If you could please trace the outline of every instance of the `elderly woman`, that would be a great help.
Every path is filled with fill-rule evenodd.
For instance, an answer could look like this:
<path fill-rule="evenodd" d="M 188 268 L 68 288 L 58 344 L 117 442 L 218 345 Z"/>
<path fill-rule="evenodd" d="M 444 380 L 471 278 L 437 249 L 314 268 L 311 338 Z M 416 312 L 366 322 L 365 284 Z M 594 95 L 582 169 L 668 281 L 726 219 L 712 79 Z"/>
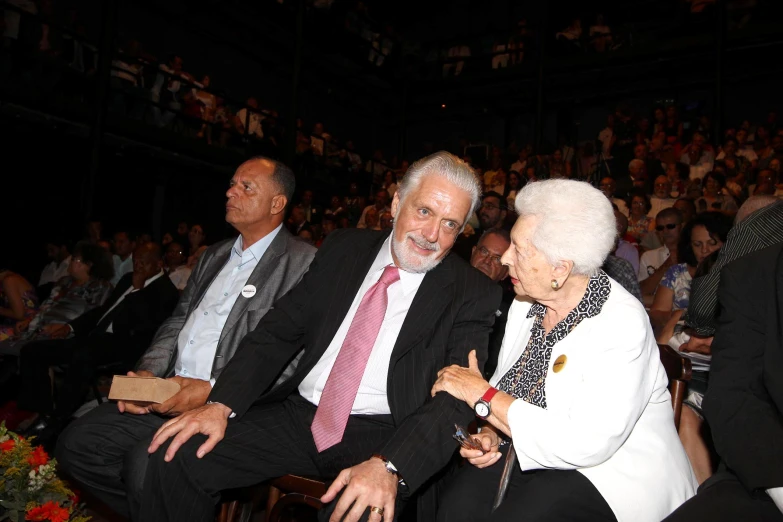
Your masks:
<path fill-rule="evenodd" d="M 666 373 L 661 363 L 653 333 L 642 304 L 599 269 L 615 241 L 616 231 L 612 206 L 603 194 L 586 183 L 568 180 L 548 180 L 525 186 L 515 202 L 519 218 L 512 230 L 512 244 L 502 257 L 518 297 L 511 307 L 496 371 L 489 383 L 482 378 L 474 353 L 469 367 L 450 366 L 441 371 L 431 393 L 448 393 L 472 407 L 483 422 L 474 438 L 484 450 L 460 450 L 471 465 L 458 470 L 442 497 L 438 521 L 520 520 L 659 521 L 695 493 L 696 482 L 674 426 Z M 513 470 L 506 498 L 496 511 L 491 511 L 509 440 L 513 441 L 518 463 Z"/>
<path fill-rule="evenodd" d="M 109 282 L 113 275 L 113 264 L 110 255 L 100 246 L 83 241 L 76 245 L 68 269 L 68 274 L 56 283 L 50 295 L 41 305 L 36 315 L 29 319 L 18 322 L 16 326 L 16 335 L 0 343 L 0 355 L 18 355 L 22 346 L 31 340 L 48 338 L 56 325 L 67 323 L 86 312 L 103 304 L 113 288 Z"/>

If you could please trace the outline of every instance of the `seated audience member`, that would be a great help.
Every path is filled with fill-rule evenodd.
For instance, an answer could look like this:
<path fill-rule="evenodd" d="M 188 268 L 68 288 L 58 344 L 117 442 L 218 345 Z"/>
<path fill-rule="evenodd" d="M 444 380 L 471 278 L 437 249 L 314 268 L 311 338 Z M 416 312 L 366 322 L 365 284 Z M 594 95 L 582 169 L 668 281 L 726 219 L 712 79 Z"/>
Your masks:
<path fill-rule="evenodd" d="M 360 229 L 365 228 L 369 228 L 366 222 L 366 215 L 371 208 L 374 208 L 377 215 L 385 211 L 390 211 L 389 202 L 389 194 L 385 189 L 381 189 L 376 192 L 374 204 L 365 207 L 360 217 L 356 227 Z"/>
<path fill-rule="evenodd" d="M 709 172 L 713 169 L 715 159 L 712 151 L 708 150 L 705 146 L 705 139 L 703 135 L 699 133 L 694 133 L 692 139 L 691 143 L 684 148 L 678 164 L 684 166 L 688 172 L 686 179 L 701 179 Z"/>
<path fill-rule="evenodd" d="M 500 228 L 494 228 L 483 232 L 477 244 L 473 247 L 470 262 L 471 266 L 481 271 L 496 283 L 503 281 L 508 275 L 508 268 L 501 263 L 501 257 L 510 245 L 510 236 L 507 230 Z M 495 322 L 489 340 L 488 356 L 484 371 L 485 375 L 491 375 L 497 365 L 497 358 L 499 354 L 509 308 L 514 295 L 504 291 L 500 306 L 496 313 Z"/>
<path fill-rule="evenodd" d="M 609 254 L 601 268 L 606 274 L 617 282 L 631 294 L 642 302 L 643 298 L 637 276 L 639 270 L 635 270 L 630 262 L 613 254 Z"/>
<path fill-rule="evenodd" d="M 92 244 L 96 244 L 103 239 L 103 226 L 101 220 L 92 219 L 86 223 L 85 228 L 85 235 L 84 239 Z"/>
<path fill-rule="evenodd" d="M 314 246 L 315 242 L 312 229 L 308 228 L 302 228 L 297 235 L 297 238 L 309 245 Z"/>
<path fill-rule="evenodd" d="M 297 236 L 301 230 L 310 228 L 310 224 L 307 220 L 304 208 L 300 205 L 294 205 L 291 209 L 290 215 L 287 221 L 287 225 L 289 230 L 292 235 Z"/>
<path fill-rule="evenodd" d="M 696 482 L 674 426 L 668 382 L 647 316 L 641 303 L 599 269 L 616 240 L 612 207 L 601 193 L 586 183 L 553 179 L 526 186 L 517 198 L 516 209 L 520 216 L 511 233 L 512 246 L 502 255 L 517 295 L 525 297 L 512 303 L 497 369 L 489 383 L 483 379 L 473 354 L 467 367 L 455 365 L 444 368 L 431 392 L 434 397 L 449 395 L 473 408 L 480 420 L 480 432 L 472 436 L 484 450 L 459 450 L 471 465 L 463 466 L 444 488 L 437 521 L 520 520 L 660 521 L 695 493 Z M 505 499 L 493 513 L 492 508 L 508 447 L 500 442 L 511 439 L 517 458 Z M 612 407 L 606 407 L 607 396 L 614 397 Z"/>
<path fill-rule="evenodd" d="M 671 197 L 672 185 L 666 176 L 662 175 L 655 178 L 654 192 L 650 199 L 650 210 L 648 213 L 648 217 L 653 218 L 663 209 L 672 207 L 676 200 Z"/>
<path fill-rule="evenodd" d="M 396 192 L 398 185 L 397 185 L 395 173 L 391 170 L 387 170 L 384 174 L 384 180 L 383 178 L 382 188 L 386 190 L 388 194 L 389 198 L 394 198 L 393 197 Z"/>
<path fill-rule="evenodd" d="M 9 270 L 0 270 L 0 343 L 15 336 L 16 326 L 19 322 L 30 321 L 38 311 L 38 297 L 35 289 L 24 277 Z"/>
<path fill-rule="evenodd" d="M 783 202 L 768 196 L 755 196 L 748 199 L 738 211 L 735 221 L 735 225 L 730 232 L 714 266 L 706 275 L 694 279 L 691 285 L 690 303 L 685 318 L 686 324 L 695 332 L 685 349 L 709 354 L 709 344 L 716 328 L 717 298 L 721 270 L 730 263 L 746 255 L 783 241 Z"/>
<path fill-rule="evenodd" d="M 113 242 L 114 252 L 113 259 L 114 275 L 110 282 L 115 287 L 120 278 L 133 270 L 133 261 L 132 254 L 136 246 L 130 235 L 127 231 L 119 231 L 114 234 Z"/>
<path fill-rule="evenodd" d="M 711 213 L 698 216 L 693 220 L 685 224 L 680 235 L 678 251 L 678 258 L 681 262 L 668 268 L 656 291 L 653 303 L 650 309 L 650 316 L 654 327 L 659 328 L 665 325 L 671 320 L 676 323 L 687 308 L 689 303 L 691 283 L 699 264 L 714 252 L 720 249 L 726 240 L 731 224 L 726 216 Z M 659 338 L 659 342 L 666 344 L 669 339 Z"/>
<path fill-rule="evenodd" d="M 454 252 L 464 259 L 469 261 L 472 256 L 472 249 L 477 243 L 483 232 L 492 229 L 502 227 L 507 213 L 505 201 L 501 194 L 494 192 L 488 192 L 483 195 L 481 206 L 476 210 L 480 227 L 474 228 L 473 235 L 460 234 L 454 246 Z"/>
<path fill-rule="evenodd" d="M 686 223 L 690 221 L 695 217 L 697 213 L 695 204 L 692 199 L 683 198 L 679 198 L 674 203 L 673 207 L 677 209 L 681 212 L 683 218 L 683 222 Z"/>
<path fill-rule="evenodd" d="M 316 241 L 315 248 L 320 248 L 327 237 L 337 229 L 337 223 L 332 215 L 326 214 L 323 219 L 321 226 L 321 234 L 320 238 Z"/>
<path fill-rule="evenodd" d="M 307 189 L 302 192 L 302 199 L 300 204 L 305 214 L 306 221 L 312 225 L 320 225 L 324 214 L 323 208 L 319 205 L 314 204 L 313 200 L 314 196 L 313 190 Z"/>
<path fill-rule="evenodd" d="M 112 294 L 103 305 L 90 311 L 67 323 L 55 325 L 49 332 L 50 340 L 32 342 L 23 347 L 20 353 L 20 374 L 22 383 L 18 401 L 19 408 L 41 414 L 38 420 L 25 432 L 25 436 L 36 436 L 37 442 L 48 443 L 64 426 L 71 415 L 81 404 L 98 366 L 116 362 L 130 368 L 149 344 L 160 324 L 169 317 L 177 302 L 179 294 L 171 281 L 163 272 L 160 248 L 156 243 L 147 243 L 134 250 L 134 271 L 123 276 Z M 49 376 L 49 366 L 68 364 L 63 384 L 56 398 L 56 409 L 52 398 L 52 387 Z"/>
<path fill-rule="evenodd" d="M 738 209 L 735 201 L 733 197 L 722 192 L 727 182 L 725 176 L 719 172 L 714 171 L 707 174 L 703 180 L 703 196 L 696 200 L 695 204 L 699 213 L 707 211 L 721 211 L 732 215 L 736 213 Z"/>
<path fill-rule="evenodd" d="M 640 257 L 638 247 L 624 239 L 626 235 L 628 227 L 628 218 L 619 211 L 617 209 L 614 213 L 616 221 L 617 233 L 617 242 L 612 254 L 620 258 L 625 260 L 629 263 L 637 281 L 638 287 L 638 279 L 636 276 L 639 271 L 639 261 Z"/>
<path fill-rule="evenodd" d="M 165 270 L 175 287 L 181 292 L 186 288 L 187 282 L 193 270 L 187 266 L 185 253 L 182 246 L 179 243 L 171 241 L 166 247 L 164 259 L 163 261 Z"/>
<path fill-rule="evenodd" d="M 47 257 L 52 261 L 45 266 L 42 272 L 37 286 L 40 287 L 52 286 L 63 277 L 67 275 L 71 257 L 68 247 L 64 241 L 58 239 L 46 244 Z"/>
<path fill-rule="evenodd" d="M 294 173 L 284 165 L 258 156 L 240 165 L 233 177 L 226 195 L 226 220 L 240 232 L 240 237 L 213 244 L 200 258 L 172 315 L 162 324 L 148 348 L 129 375 L 169 378 L 181 384 L 181 391 L 166 402 L 143 407 L 125 402 L 103 404 L 68 426 L 58 440 L 57 457 L 60 465 L 75 479 L 115 511 L 126 516 L 138 514 L 147 460 L 146 450 L 155 431 L 171 417 L 204 404 L 214 382 L 221 374 L 247 332 L 253 330 L 277 299 L 297 284 L 311 262 L 315 249 L 292 237 L 283 225 L 285 207 L 295 191 Z M 289 375 L 282 367 L 275 377 Z"/>
<path fill-rule="evenodd" d="M 710 384 L 704 399 L 703 408 L 705 419 L 709 423 L 716 451 L 722 460 L 718 471 L 699 488 L 698 494 L 667 518 L 667 522 L 705 521 L 716 522 L 745 520 L 764 521 L 783 521 L 783 395 L 780 385 L 780 377 L 783 371 L 780 355 L 783 327 L 783 299 L 780 276 L 783 271 L 783 241 L 746 255 L 722 269 L 718 294 L 721 306 L 712 348 Z"/>
<path fill-rule="evenodd" d="M 617 185 L 614 179 L 610 177 L 606 177 L 601 179 L 599 187 L 604 194 L 618 209 L 624 216 L 629 217 L 629 209 L 626 201 L 620 198 L 614 197 Z"/>
<path fill-rule="evenodd" d="M 206 235 L 203 226 L 194 223 L 191 227 L 188 233 L 188 240 L 189 246 L 188 251 L 187 266 L 193 270 L 202 254 L 207 250 L 208 246 L 206 242 Z"/>
<path fill-rule="evenodd" d="M 366 209 L 363 215 L 364 219 L 364 228 L 370 230 L 380 230 L 380 225 L 379 212 L 375 206 L 371 206 Z"/>
<path fill-rule="evenodd" d="M 644 236 L 653 228 L 654 219 L 648 218 L 649 202 L 643 192 L 637 190 L 633 195 L 630 201 L 630 213 L 628 217 L 628 234 L 640 244 Z"/>
<path fill-rule="evenodd" d="M 640 265 L 638 277 L 645 303 L 651 303 L 654 295 L 663 277 L 668 269 L 678 263 L 678 249 L 681 232 L 683 225 L 681 212 L 674 208 L 669 208 L 661 211 L 656 217 L 656 224 L 655 229 L 660 241 L 664 245 L 659 248 L 645 252 L 640 258 Z"/>
<path fill-rule="evenodd" d="M 381 214 L 379 221 L 380 225 L 380 230 L 384 231 L 393 229 L 393 217 L 391 212 L 385 212 Z"/>
<path fill-rule="evenodd" d="M 324 211 L 325 216 L 330 216 L 337 221 L 342 216 L 347 214 L 343 200 L 337 195 L 333 195 L 330 200 L 330 204 L 328 208 Z"/>
<path fill-rule="evenodd" d="M 350 508 L 350 519 L 372 516 L 371 520 L 393 520 L 406 501 L 447 464 L 455 451 L 450 442 L 455 423 L 468 423 L 474 412 L 445 394 L 432 398 L 429 393 L 439 369 L 449 364 L 467 364 L 469 351 L 477 349 L 483 366 L 490 331 L 500 300 L 501 288 L 449 251 L 468 217 L 480 201 L 481 188 L 472 169 L 454 155 L 440 151 L 412 164 L 393 199 L 394 230 L 390 233 L 361 230 L 333 232 L 299 285 L 279 301 L 242 343 L 235 356 L 217 380 L 206 405 L 165 424 L 152 441 L 141 512 L 137 520 L 166 520 L 211 521 L 222 489 L 246 486 L 289 473 L 337 477 L 323 498 L 325 515 L 341 521 Z M 279 386 L 269 389 L 289 360 L 303 348 L 304 354 L 294 375 Z M 433 520 L 432 514 L 419 513 L 418 520 Z M 205 447 L 205 438 L 195 433 L 213 434 Z M 420 506 L 432 505 L 431 498 L 423 498 Z"/>
<path fill-rule="evenodd" d="M 105 251 L 96 245 L 81 241 L 75 247 L 67 276 L 58 281 L 50 295 L 40 306 L 37 313 L 31 318 L 17 322 L 16 335 L 0 343 L 0 355 L 18 355 L 21 348 L 30 341 L 49 338 L 58 325 L 64 324 L 89 311 L 103 304 L 113 288 L 110 282 L 113 272 L 111 259 Z"/>

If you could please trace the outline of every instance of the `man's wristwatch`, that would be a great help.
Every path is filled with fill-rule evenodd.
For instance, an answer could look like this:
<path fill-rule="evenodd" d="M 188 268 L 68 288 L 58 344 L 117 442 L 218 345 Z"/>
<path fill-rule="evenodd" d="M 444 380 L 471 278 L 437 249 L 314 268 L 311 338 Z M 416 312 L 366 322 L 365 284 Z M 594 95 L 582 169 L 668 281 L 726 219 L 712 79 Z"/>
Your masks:
<path fill-rule="evenodd" d="M 371 458 L 376 458 L 382 461 L 384 464 L 387 472 L 394 475 L 398 478 L 398 483 L 403 486 L 407 486 L 400 475 L 397 469 L 387 458 L 380 454 L 376 453 L 371 455 Z"/>
<path fill-rule="evenodd" d="M 475 403 L 474 407 L 474 411 L 477 417 L 484 419 L 490 416 L 491 412 L 491 406 L 490 401 L 498 391 L 495 387 L 490 387 L 479 400 Z"/>

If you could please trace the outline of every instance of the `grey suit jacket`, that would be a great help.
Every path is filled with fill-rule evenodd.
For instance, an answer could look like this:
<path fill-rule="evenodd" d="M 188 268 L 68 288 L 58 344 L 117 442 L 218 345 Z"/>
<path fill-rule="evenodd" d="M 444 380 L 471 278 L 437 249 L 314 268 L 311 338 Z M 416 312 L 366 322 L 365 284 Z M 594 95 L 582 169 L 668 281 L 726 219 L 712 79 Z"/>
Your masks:
<path fill-rule="evenodd" d="M 247 280 L 247 284 L 255 285 L 258 292 L 250 299 L 240 295 L 233 306 L 222 330 L 212 367 L 212 378 L 217 379 L 223 369 L 234 354 L 240 342 L 248 332 L 253 330 L 264 315 L 272 308 L 274 303 L 296 285 L 307 271 L 316 251 L 313 247 L 295 238 L 283 227 L 278 233 Z M 174 367 L 177 359 L 178 337 L 190 314 L 194 312 L 211 284 L 228 260 L 235 240 L 231 239 L 213 245 L 204 252 L 194 268 L 176 308 L 171 317 L 160 326 L 150 346 L 138 362 L 135 369 L 149 371 L 160 378 L 174 375 Z M 283 379 L 294 370 L 289 367 L 283 374 Z"/>

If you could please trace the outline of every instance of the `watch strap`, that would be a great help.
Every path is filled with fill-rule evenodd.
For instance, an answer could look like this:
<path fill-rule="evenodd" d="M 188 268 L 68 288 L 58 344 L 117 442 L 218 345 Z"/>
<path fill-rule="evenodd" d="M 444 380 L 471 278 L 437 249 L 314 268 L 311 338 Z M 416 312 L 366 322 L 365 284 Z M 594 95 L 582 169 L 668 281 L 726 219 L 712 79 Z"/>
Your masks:
<path fill-rule="evenodd" d="M 481 400 L 489 404 L 491 400 L 499 390 L 497 388 L 490 386 L 490 387 L 484 394 L 481 398 Z"/>

